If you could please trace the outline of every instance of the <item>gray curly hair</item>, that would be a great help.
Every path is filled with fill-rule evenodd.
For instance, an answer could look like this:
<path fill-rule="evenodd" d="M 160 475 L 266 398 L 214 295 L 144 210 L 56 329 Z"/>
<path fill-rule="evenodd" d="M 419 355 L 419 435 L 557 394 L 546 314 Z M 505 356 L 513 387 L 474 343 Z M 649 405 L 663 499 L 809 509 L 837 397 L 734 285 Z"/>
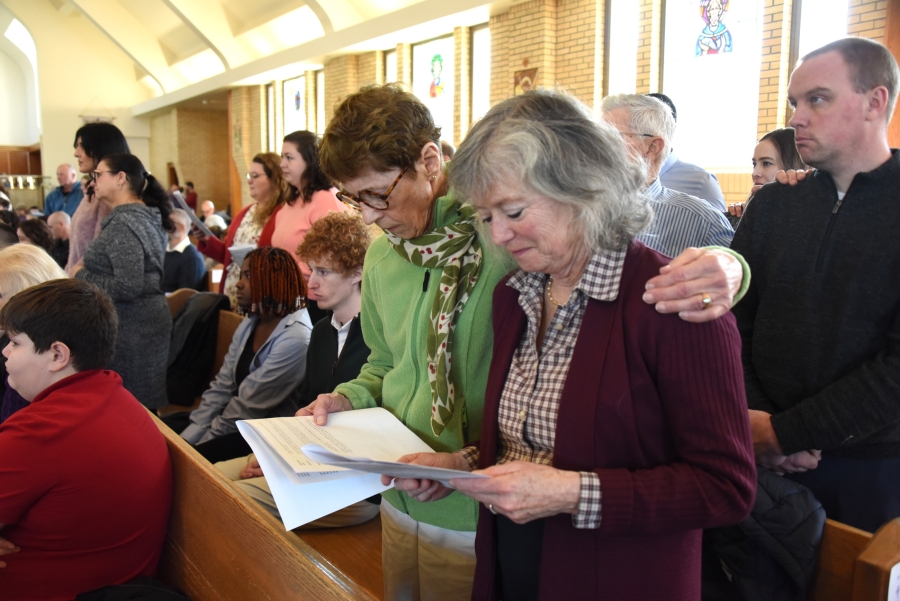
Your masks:
<path fill-rule="evenodd" d="M 615 130 L 596 121 L 587 107 L 569 95 L 557 91 L 535 90 L 506 100 L 496 105 L 474 126 L 458 149 L 449 168 L 449 180 L 454 193 L 466 200 L 476 202 L 490 194 L 495 185 L 507 182 L 520 182 L 535 192 L 568 207 L 572 211 L 575 225 L 584 237 L 584 243 L 591 251 L 623 249 L 651 221 L 652 211 L 641 191 L 646 177 L 645 166 L 631 160 L 622 139 Z"/>

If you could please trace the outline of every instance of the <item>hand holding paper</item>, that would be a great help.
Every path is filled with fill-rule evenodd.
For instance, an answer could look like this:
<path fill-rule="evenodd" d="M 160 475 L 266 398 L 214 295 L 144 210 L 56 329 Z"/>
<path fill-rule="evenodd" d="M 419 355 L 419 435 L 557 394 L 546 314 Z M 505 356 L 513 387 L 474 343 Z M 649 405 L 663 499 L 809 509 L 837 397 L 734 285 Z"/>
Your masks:
<path fill-rule="evenodd" d="M 444 453 L 422 452 L 404 455 L 396 461 L 390 461 L 348 456 L 335 453 L 314 444 L 307 444 L 302 449 L 303 453 L 311 459 L 327 465 L 372 473 L 383 474 L 382 483 L 387 487 L 392 479 L 396 477 L 399 481 L 408 479 L 439 482 L 447 486 L 450 479 L 479 478 L 487 478 L 488 476 L 471 473 L 464 461 L 458 462 L 455 455 Z M 412 489 L 411 483 L 405 483 Z"/>
<path fill-rule="evenodd" d="M 330 415 L 327 426 L 316 426 L 312 416 L 239 421 L 238 429 L 256 454 L 286 527 L 292 529 L 390 488 L 390 482 L 383 484 L 379 474 L 419 480 L 437 481 L 461 478 L 488 478 L 483 475 L 471 474 L 465 465 L 463 471 L 448 468 L 464 466 L 435 462 L 421 465 L 410 463 L 408 458 L 432 456 L 442 457 L 448 454 L 437 454 L 387 410 L 380 408 L 336 412 Z"/>
<path fill-rule="evenodd" d="M 395 488 L 422 502 L 437 501 L 449 495 L 455 488 L 448 482 L 424 479 L 396 478 L 392 480 Z M 469 472 L 470 466 L 460 455 L 447 453 L 416 453 L 401 457 L 398 462 L 444 468 L 468 473 L 461 478 L 483 478 L 484 477 Z M 392 478 L 388 476 L 382 476 L 382 484 L 390 484 Z M 458 474 L 451 477 L 460 478 Z"/>

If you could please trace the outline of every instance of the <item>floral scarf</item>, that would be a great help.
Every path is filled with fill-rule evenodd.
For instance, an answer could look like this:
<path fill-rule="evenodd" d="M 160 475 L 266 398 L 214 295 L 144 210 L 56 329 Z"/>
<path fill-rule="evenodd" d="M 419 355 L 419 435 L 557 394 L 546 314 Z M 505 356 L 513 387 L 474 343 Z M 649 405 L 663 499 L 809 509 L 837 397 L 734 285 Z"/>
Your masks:
<path fill-rule="evenodd" d="M 451 342 L 457 319 L 477 281 L 482 266 L 482 249 L 476 238 L 475 211 L 472 207 L 464 206 L 458 210 L 460 218 L 454 223 L 428 232 L 417 238 L 404 240 L 386 231 L 387 237 L 395 251 L 408 262 L 426 268 L 442 268 L 440 287 L 433 304 L 431 314 L 431 327 L 427 336 L 428 375 L 432 391 L 431 425 L 435 435 L 439 435 L 450 421 L 455 409 L 455 393 L 450 378 L 451 357 L 452 353 Z"/>

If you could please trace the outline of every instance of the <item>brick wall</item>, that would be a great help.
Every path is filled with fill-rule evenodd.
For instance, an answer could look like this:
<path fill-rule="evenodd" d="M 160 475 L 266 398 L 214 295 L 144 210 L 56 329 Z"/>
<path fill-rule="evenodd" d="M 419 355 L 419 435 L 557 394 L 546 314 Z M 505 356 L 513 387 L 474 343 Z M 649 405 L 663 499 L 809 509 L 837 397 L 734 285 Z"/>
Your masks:
<path fill-rule="evenodd" d="M 264 86 L 247 86 L 232 89 L 229 96 L 230 114 L 232 120 L 230 132 L 231 136 L 232 156 L 241 190 L 240 199 L 240 207 L 232 206 L 232 211 L 248 205 L 253 201 L 250 197 L 245 177 L 254 156 L 265 150 L 266 136 L 265 131 L 266 127 L 265 114 L 266 107 Z"/>
<path fill-rule="evenodd" d="M 455 139 L 451 141 L 457 147 L 468 132 L 471 121 L 471 29 L 467 27 L 459 27 L 454 29 L 454 71 L 455 75 L 454 90 L 454 130 L 456 134 Z"/>
<path fill-rule="evenodd" d="M 660 0 L 640 0 L 639 31 L 638 36 L 636 93 L 648 93 L 661 91 L 661 74 L 660 70 L 661 48 L 660 44 L 662 27 L 661 9 Z"/>
<path fill-rule="evenodd" d="M 182 186 L 187 181 L 193 181 L 200 200 L 212 200 L 218 210 L 223 210 L 228 206 L 230 195 L 230 185 L 226 169 L 229 160 L 228 143 L 228 125 L 227 112 L 222 110 L 199 110 L 177 109 L 177 153 L 178 159 L 177 170 Z"/>
<path fill-rule="evenodd" d="M 760 71 L 760 84 L 758 118 L 758 131 L 759 137 L 772 130 L 782 126 L 785 122 L 787 107 L 787 86 L 789 79 L 789 62 L 791 30 L 791 20 L 793 4 L 792 0 L 771 0 L 764 8 L 762 51 L 762 57 Z"/>
<path fill-rule="evenodd" d="M 150 170 L 164 186 L 168 185 L 168 163 L 174 165 L 181 186 L 187 181 L 193 181 L 201 200 L 211 199 L 219 210 L 228 207 L 231 190 L 231 186 L 227 171 L 229 156 L 229 127 L 226 111 L 196 110 L 177 108 L 151 118 L 150 159 Z"/>
<path fill-rule="evenodd" d="M 326 87 L 325 94 L 325 110 L 326 122 L 332 118 L 335 106 L 341 99 L 359 88 L 359 55 L 343 55 L 327 61 L 324 66 Z"/>
<path fill-rule="evenodd" d="M 396 48 L 397 72 L 398 82 L 402 83 L 408 86 L 412 85 L 412 44 L 398 44 Z"/>
<path fill-rule="evenodd" d="M 168 182 L 168 170 L 166 165 L 170 162 L 175 163 L 177 159 L 177 152 L 176 135 L 173 123 L 175 111 L 174 110 L 155 116 L 150 121 L 150 161 L 149 170 L 165 187 Z"/>
<path fill-rule="evenodd" d="M 359 87 L 372 84 L 380 84 L 384 83 L 384 52 L 380 51 L 374 51 L 358 55 L 358 83 Z"/>
<path fill-rule="evenodd" d="M 491 66 L 491 103 L 494 104 L 514 94 L 514 77 L 516 72 L 524 69 L 537 68 L 537 85 L 545 87 L 553 87 L 556 82 L 556 34 L 557 8 L 555 0 L 532 0 L 511 7 L 509 11 L 490 17 L 492 47 Z"/>
<path fill-rule="evenodd" d="M 556 24 L 556 81 L 559 86 L 591 106 L 600 99 L 598 94 L 595 99 L 595 83 L 602 83 L 603 47 L 603 22 L 605 3 L 601 0 L 558 0 Z"/>
<path fill-rule="evenodd" d="M 884 43 L 884 35 L 888 0 L 850 0 L 849 5 L 848 28 L 848 34 L 867 38 Z"/>

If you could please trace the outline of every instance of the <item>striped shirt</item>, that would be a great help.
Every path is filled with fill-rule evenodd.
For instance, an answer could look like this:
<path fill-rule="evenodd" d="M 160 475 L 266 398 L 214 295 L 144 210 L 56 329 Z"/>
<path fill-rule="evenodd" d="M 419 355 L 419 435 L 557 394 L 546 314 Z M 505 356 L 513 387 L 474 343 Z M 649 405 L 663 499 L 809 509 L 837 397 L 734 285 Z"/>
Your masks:
<path fill-rule="evenodd" d="M 734 232 L 724 214 L 717 212 L 701 199 L 663 187 L 658 178 L 644 189 L 644 193 L 654 211 L 654 217 L 650 225 L 635 238 L 649 247 L 669 257 L 675 257 L 689 247 L 730 246 Z"/>
<path fill-rule="evenodd" d="M 567 302 L 557 308 L 538 353 L 537 343 L 548 276 L 542 273 L 529 273 L 518 270 L 506 284 L 519 291 L 519 303 L 527 317 L 527 330 L 514 354 L 499 403 L 498 422 L 500 432 L 497 465 L 519 460 L 552 466 L 559 405 L 575 346 L 581 327 L 589 297 L 601 301 L 612 301 L 617 299 L 626 251 L 602 251 L 593 256 Z M 581 481 L 579 501 L 571 522 L 576 529 L 595 529 L 601 525 L 601 482 L 594 472 L 579 472 Z M 477 450 L 470 447 L 460 452 L 477 468 Z"/>

